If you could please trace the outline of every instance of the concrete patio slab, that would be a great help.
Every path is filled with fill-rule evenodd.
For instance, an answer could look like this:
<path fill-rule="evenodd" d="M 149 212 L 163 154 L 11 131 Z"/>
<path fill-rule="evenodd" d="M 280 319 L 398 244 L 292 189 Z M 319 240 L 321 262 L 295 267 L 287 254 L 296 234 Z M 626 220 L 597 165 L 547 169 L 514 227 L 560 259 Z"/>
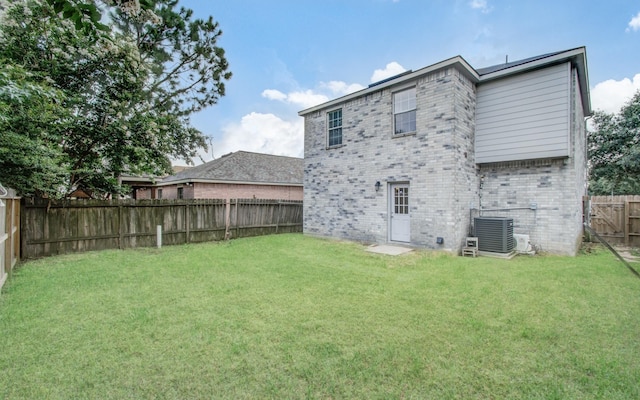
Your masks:
<path fill-rule="evenodd" d="M 380 254 L 391 255 L 395 256 L 407 253 L 413 251 L 413 249 L 404 247 L 389 245 L 381 245 L 375 244 L 367 247 L 365 251 Z"/>

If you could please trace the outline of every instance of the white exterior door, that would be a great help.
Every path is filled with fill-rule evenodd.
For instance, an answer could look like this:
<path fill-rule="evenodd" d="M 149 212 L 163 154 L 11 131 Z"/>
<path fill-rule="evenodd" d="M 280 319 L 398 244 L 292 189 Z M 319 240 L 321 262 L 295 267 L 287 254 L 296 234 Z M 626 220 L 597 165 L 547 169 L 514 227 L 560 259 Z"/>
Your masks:
<path fill-rule="evenodd" d="M 409 196 L 409 184 L 392 184 L 390 187 L 389 211 L 390 219 L 390 240 L 400 242 L 411 242 L 410 232 Z"/>

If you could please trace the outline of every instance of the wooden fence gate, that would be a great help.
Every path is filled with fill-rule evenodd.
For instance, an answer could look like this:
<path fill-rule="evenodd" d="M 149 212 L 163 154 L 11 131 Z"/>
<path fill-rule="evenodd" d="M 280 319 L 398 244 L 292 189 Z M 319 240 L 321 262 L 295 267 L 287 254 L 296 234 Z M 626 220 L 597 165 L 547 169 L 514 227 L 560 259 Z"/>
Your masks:
<path fill-rule="evenodd" d="M 611 244 L 623 245 L 633 247 L 640 247 L 640 196 L 637 195 L 633 196 L 592 196 L 588 199 L 590 226 L 601 236 Z"/>

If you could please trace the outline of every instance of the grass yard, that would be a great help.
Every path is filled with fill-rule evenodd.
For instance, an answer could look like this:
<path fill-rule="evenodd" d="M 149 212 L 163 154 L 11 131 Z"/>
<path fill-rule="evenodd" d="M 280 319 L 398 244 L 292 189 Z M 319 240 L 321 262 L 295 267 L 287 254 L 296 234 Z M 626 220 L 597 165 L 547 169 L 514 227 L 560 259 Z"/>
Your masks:
<path fill-rule="evenodd" d="M 228 242 L 121 251 L 109 251 L 54 257 L 26 263 L 17 269 L 0 296 L 0 399 L 247 398 L 313 398 L 614 399 L 640 399 L 640 281 L 609 253 L 600 249 L 575 257 L 518 257 L 510 261 L 485 258 L 462 258 L 424 251 L 396 257 L 364 253 L 362 245 L 309 238 L 296 233 L 235 240 Z"/>

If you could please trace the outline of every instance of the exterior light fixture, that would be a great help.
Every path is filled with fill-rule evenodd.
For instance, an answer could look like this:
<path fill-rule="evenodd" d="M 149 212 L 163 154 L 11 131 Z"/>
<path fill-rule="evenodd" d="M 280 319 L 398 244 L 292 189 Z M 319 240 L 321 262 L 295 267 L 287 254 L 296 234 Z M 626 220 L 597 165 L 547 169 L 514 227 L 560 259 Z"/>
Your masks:
<path fill-rule="evenodd" d="M 375 186 L 375 190 L 377 193 L 380 189 L 381 185 L 380 181 L 376 181 Z"/>

